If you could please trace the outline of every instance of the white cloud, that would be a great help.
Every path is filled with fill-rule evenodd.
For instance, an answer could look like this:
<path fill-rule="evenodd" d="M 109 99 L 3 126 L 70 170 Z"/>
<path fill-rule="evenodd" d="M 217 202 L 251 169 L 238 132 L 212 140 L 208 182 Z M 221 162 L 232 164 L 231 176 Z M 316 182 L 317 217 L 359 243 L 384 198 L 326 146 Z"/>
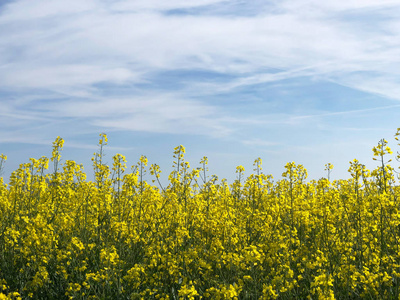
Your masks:
<path fill-rule="evenodd" d="M 396 105 L 383 106 L 379 107 L 362 109 L 333 112 L 329 112 L 317 114 L 304 115 L 300 115 L 291 117 L 294 121 L 298 120 L 305 119 L 320 117 L 338 116 L 347 115 L 355 115 L 374 112 L 382 110 L 389 110 L 391 109 L 400 107 L 400 104 Z"/>
<path fill-rule="evenodd" d="M 213 15 L 164 15 L 163 10 L 191 8 L 209 5 L 220 6 L 229 5 L 229 1 L 209 0 L 185 1 L 181 0 L 165 1 L 152 0 L 111 2 L 98 0 L 77 1 L 21 0 L 12 2 L 3 8 L 0 19 L 0 33 L 5 33 L 0 43 L 0 88 L 11 90 L 44 91 L 69 97 L 68 101 L 48 103 L 46 109 L 56 111 L 60 117 L 90 118 L 92 124 L 129 130 L 164 132 L 196 132 L 200 134 L 225 135 L 235 131 L 235 126 L 229 127 L 226 113 L 215 106 L 193 98 L 232 91 L 258 84 L 307 77 L 333 82 L 394 99 L 400 99 L 398 84 L 400 62 L 397 55 L 400 38 L 400 25 L 395 19 L 394 8 L 399 8 L 399 1 L 345 1 L 325 2 L 308 0 L 273 2 L 274 8 L 272 14 L 260 3 L 260 13 L 253 16 Z M 229 78 L 218 84 L 179 79 L 181 85 L 169 96 L 163 89 L 149 93 L 138 84 L 157 84 L 157 76 L 165 71 L 200 70 L 224 73 Z M 383 17 L 374 23 L 377 30 L 369 31 L 348 21 L 343 11 L 355 12 L 381 8 Z M 107 99 L 99 95 L 103 90 L 102 85 L 122 86 L 134 95 L 130 98 L 120 96 L 118 88 Z M 137 122 L 124 115 L 133 114 Z M 359 18 L 360 25 L 370 22 Z M 272 73 L 264 70 L 276 69 Z"/>
<path fill-rule="evenodd" d="M 378 1 L 372 0 L 349 0 L 329 1 L 307 0 L 301 0 L 299 1 L 293 1 L 300 3 L 301 6 L 305 6 L 314 5 L 318 7 L 324 8 L 328 10 L 334 10 L 338 11 L 345 10 L 358 10 L 368 8 L 382 8 L 396 6 L 400 5 L 398 0 L 382 0 Z M 291 7 L 289 3 L 287 3 L 287 7 Z"/>
<path fill-rule="evenodd" d="M 15 1 L 8 3 L 0 14 L 1 14 L 0 25 L 8 22 L 25 21 L 23 22 L 36 19 L 54 17 L 58 17 L 61 15 L 70 15 L 88 12 L 98 7 L 98 1 L 94 0 L 70 0 L 67 5 L 65 1 L 57 0 L 37 0 L 33 1 Z"/>
<path fill-rule="evenodd" d="M 124 12 L 129 11 L 154 10 L 168 10 L 175 9 L 194 8 L 202 6 L 210 5 L 229 2 L 230 1 L 224 0 L 193 0 L 189 1 L 185 0 L 172 0 L 168 1 L 150 0 L 139 0 L 135 1 L 117 1 L 111 4 L 111 9 Z"/>
<path fill-rule="evenodd" d="M 165 95 L 149 94 L 145 96 L 133 96 L 129 98 L 101 98 L 88 100 L 84 99 L 65 101 L 44 102 L 35 108 L 39 110 L 45 110 L 47 116 L 56 116 L 72 118 L 77 118 L 95 126 L 102 128 L 116 129 L 133 131 L 205 135 L 212 136 L 223 136 L 231 132 L 224 124 L 225 122 L 220 117 L 215 108 L 197 101 L 191 101 L 180 99 L 178 95 Z"/>
<path fill-rule="evenodd" d="M 252 139 L 242 140 L 242 143 L 249 146 L 263 147 L 267 147 L 276 146 L 279 144 L 275 142 L 273 142 L 267 141 L 263 139 L 255 138 Z"/>
<path fill-rule="evenodd" d="M 27 88 L 46 88 L 50 89 L 65 86 L 89 86 L 93 84 L 101 82 L 117 83 L 123 83 L 135 77 L 130 70 L 122 68 L 109 68 L 101 66 L 79 65 L 59 65 L 57 66 L 45 66 L 47 67 L 32 66 L 30 69 L 29 66 L 19 69 L 3 68 L 4 73 L 0 72 L 0 78 L 4 85 Z"/>
<path fill-rule="evenodd" d="M 305 19 L 293 13 L 242 18 L 207 17 L 197 16 L 164 16 L 154 13 L 143 12 L 122 14 L 115 14 L 106 10 L 99 10 L 102 5 L 98 2 L 94 9 L 80 15 L 62 16 L 60 21 L 55 20 L 55 29 L 50 30 L 54 36 L 46 35 L 47 29 L 41 28 L 27 30 L 26 41 L 31 53 L 41 56 L 42 61 L 46 62 L 48 58 L 69 60 L 78 59 L 87 59 L 100 63 L 111 61 L 119 61 L 125 64 L 132 62 L 141 68 L 153 70 L 157 68 L 182 68 L 201 67 L 226 72 L 240 72 L 240 69 L 232 70 L 232 66 L 239 66 L 233 61 L 242 61 L 240 65 L 246 73 L 266 66 L 287 69 L 304 67 L 318 63 L 358 61 L 367 55 L 370 59 L 374 53 L 364 53 L 372 46 L 376 45 L 377 40 L 366 41 L 357 39 L 358 30 L 346 28 L 347 24 L 314 18 Z M 43 42 L 38 50 L 37 39 L 41 36 L 45 36 Z M 168 5 L 179 7 L 180 1 Z M 148 6 L 154 5 L 157 1 L 149 1 Z M 141 7 L 140 3 L 135 2 L 135 6 Z M 121 5 L 129 3 L 120 1 Z M 60 58 L 60 53 L 66 56 Z"/>

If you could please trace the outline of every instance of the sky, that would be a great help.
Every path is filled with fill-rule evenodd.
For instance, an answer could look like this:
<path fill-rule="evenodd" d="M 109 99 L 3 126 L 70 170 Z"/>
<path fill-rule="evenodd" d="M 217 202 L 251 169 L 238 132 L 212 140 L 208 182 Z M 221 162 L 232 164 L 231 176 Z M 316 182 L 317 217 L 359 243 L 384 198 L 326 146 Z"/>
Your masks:
<path fill-rule="evenodd" d="M 386 138 L 395 153 L 399 147 L 393 137 L 400 123 L 400 0 L 343 0 L 329 1 L 307 0 L 227 0 L 0 0 L 0 152 L 9 156 L 2 173 L 5 178 L 31 157 L 51 156 L 52 142 L 60 135 L 65 141 L 61 162 L 72 159 L 83 165 L 90 179 L 92 173 L 91 158 L 96 150 L 100 133 L 107 133 L 109 142 L 105 150 L 107 162 L 112 163 L 112 156 L 118 153 L 125 155 L 129 166 L 136 164 L 142 154 L 148 157 L 149 162 L 160 165 L 164 182 L 172 170 L 173 148 L 182 144 L 186 149 L 186 159 L 194 169 L 204 155 L 209 159 L 209 175 L 215 174 L 231 182 L 236 178 L 235 167 L 243 164 L 246 176 L 251 174 L 254 160 L 260 156 L 263 161 L 263 172 L 279 179 L 286 163 L 292 161 L 305 166 L 311 180 L 326 176 L 324 164 L 334 164 L 331 179 L 348 178 L 349 161 L 356 158 L 370 169 L 377 167 L 371 150 L 381 138 Z M 397 168 L 400 164 L 395 162 L 391 165 Z"/>

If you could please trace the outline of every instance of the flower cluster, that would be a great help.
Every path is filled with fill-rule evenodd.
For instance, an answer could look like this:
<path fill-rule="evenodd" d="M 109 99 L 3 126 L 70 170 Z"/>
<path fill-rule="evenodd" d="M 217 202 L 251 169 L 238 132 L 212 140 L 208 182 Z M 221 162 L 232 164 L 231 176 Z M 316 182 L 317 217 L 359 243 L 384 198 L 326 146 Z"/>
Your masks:
<path fill-rule="evenodd" d="M 383 298 L 398 299 L 400 295 L 400 189 L 396 184 L 396 174 L 386 157 L 392 153 L 386 140 L 381 140 L 373 150 L 374 157 L 380 164 L 375 170 L 369 170 L 357 160 L 350 162 L 350 179 L 330 181 L 329 177 L 334 165 L 326 164 L 327 178 L 307 181 L 307 170 L 293 162 L 287 164 L 281 180 L 274 181 L 272 176 L 263 173 L 261 158 L 255 160 L 253 173 L 245 178 L 245 168 L 239 165 L 236 170 L 237 179 L 231 184 L 208 174 L 208 159 L 203 157 L 198 168 L 192 169 L 184 157 L 185 147 L 179 146 L 174 149 L 173 170 L 169 176 L 169 186 L 156 186 L 146 180 L 146 175 L 154 177 L 153 183 L 159 183 L 161 171 L 158 165 L 149 165 L 145 155 L 128 171 L 125 157 L 120 154 L 114 155 L 112 167 L 104 163 L 104 148 L 107 144 L 107 135 L 100 134 L 99 149 L 93 156 L 94 182 L 87 180 L 82 166 L 72 161 L 61 162 L 61 153 L 64 141 L 58 137 L 54 143 L 52 158 L 32 159 L 13 172 L 7 185 L 0 178 L 0 299 L 308 299 L 379 299 Z M 49 161 L 54 162 L 54 171 L 48 174 Z M 0 169 L 7 159 L 5 155 L 0 155 Z"/>

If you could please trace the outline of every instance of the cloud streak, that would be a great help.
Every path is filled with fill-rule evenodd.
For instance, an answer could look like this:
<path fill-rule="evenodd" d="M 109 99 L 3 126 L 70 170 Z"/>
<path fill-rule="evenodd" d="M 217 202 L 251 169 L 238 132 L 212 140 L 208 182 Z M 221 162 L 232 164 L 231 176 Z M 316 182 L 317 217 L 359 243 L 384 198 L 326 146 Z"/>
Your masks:
<path fill-rule="evenodd" d="M 3 142 L 27 141 L 41 143 L 50 140 L 57 132 L 83 136 L 90 133 L 102 131 L 159 134 L 160 139 L 168 135 L 208 138 L 218 145 L 231 141 L 244 147 L 280 147 L 291 132 L 296 131 L 296 141 L 309 140 L 310 131 L 325 130 L 323 116 L 342 121 L 341 128 L 359 128 L 366 124 L 349 119 L 396 108 L 399 100 L 400 59 L 397 54 L 400 46 L 400 22 L 397 17 L 400 10 L 399 1 L 347 0 L 324 2 L 313 0 L 269 1 L 177 0 L 106 1 L 102 0 L 38 1 L 16 0 L 0 6 L 0 93 L 2 106 L 0 123 L 3 128 L 0 138 Z M 356 101 L 350 97 L 359 97 L 365 100 L 365 104 L 352 105 Z M 317 105 L 317 98 L 329 104 Z M 74 141 L 76 145 L 86 145 L 85 141 Z M 313 87 L 322 87 L 317 96 Z M 328 86 L 334 86 L 336 91 L 323 89 Z"/>
<path fill-rule="evenodd" d="M 8 5 L 0 21 L 3 31 L 11 29 L 12 35 L 7 35 L 1 44 L 2 52 L 8 54 L 19 47 L 20 53 L 17 59 L 2 62 L 3 69 L 1 73 L 10 75 L 1 78 L 6 86 L 20 86 L 24 83 L 28 86 L 39 87 L 65 84 L 66 86 L 89 85 L 100 82 L 135 82 L 144 78 L 151 81 L 151 74 L 161 69 L 201 68 L 219 72 L 241 74 L 259 71 L 266 67 L 280 69 L 286 72 L 296 69 L 311 70 L 324 74 L 336 72 L 345 73 L 361 70 L 381 71 L 394 71 L 394 67 L 387 70 L 387 66 L 395 60 L 392 53 L 398 45 L 395 38 L 398 34 L 396 21 L 380 21 L 375 24 L 388 32 L 385 36 L 370 34 L 344 20 L 336 19 L 338 11 L 377 6 L 373 3 L 337 1 L 333 6 L 313 1 L 292 1 L 281 5 L 280 14 L 264 14 L 250 17 L 202 16 L 171 16 L 160 14 L 159 10 L 185 7 L 189 5 L 181 1 L 172 1 L 160 6 L 160 1 L 119 1 L 111 7 L 100 1 L 73 1 L 67 6 L 61 1 L 53 1 L 50 7 L 46 1 L 36 1 L 34 6 L 28 11 L 21 9 L 26 1 L 18 1 Z M 196 1 L 190 6 L 209 5 L 228 5 L 223 1 Z M 297 6 L 301 8 L 314 7 L 315 14 L 302 15 L 294 10 Z M 380 7 L 393 7 L 394 1 L 385 1 Z M 114 7 L 121 7 L 125 14 L 115 13 Z M 385 52 L 375 46 L 385 44 Z M 16 26 L 22 19 L 25 26 Z M 387 17 L 392 16 L 391 11 L 386 11 Z M 50 21 L 53 27 L 48 27 Z"/>

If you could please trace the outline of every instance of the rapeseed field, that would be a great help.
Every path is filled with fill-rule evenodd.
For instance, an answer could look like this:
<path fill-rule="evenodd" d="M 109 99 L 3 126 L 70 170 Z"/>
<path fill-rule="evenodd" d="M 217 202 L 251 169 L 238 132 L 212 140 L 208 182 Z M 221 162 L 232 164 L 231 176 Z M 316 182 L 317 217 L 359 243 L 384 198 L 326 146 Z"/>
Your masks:
<path fill-rule="evenodd" d="M 306 168 L 293 162 L 287 163 L 281 180 L 274 181 L 272 177 L 263 173 L 261 159 L 255 160 L 253 173 L 245 179 L 243 166 L 236 167 L 237 179 L 231 184 L 208 174 L 206 156 L 202 159 L 198 168 L 191 168 L 184 156 L 186 148 L 179 146 L 174 149 L 174 170 L 169 176 L 168 186 L 162 186 L 159 181 L 161 170 L 157 165 L 149 165 L 144 155 L 131 169 L 127 168 L 125 157 L 120 154 L 114 155 L 112 167 L 104 164 L 104 148 L 107 144 L 107 135 L 100 134 L 99 149 L 92 158 L 95 176 L 93 181 L 88 180 L 82 166 L 71 160 L 61 161 L 62 138 L 55 139 L 51 158 L 31 159 L 13 172 L 7 185 L 0 177 L 0 299 L 363 299 L 398 299 L 400 294 L 400 190 L 396 182 L 397 174 L 387 158 L 392 152 L 386 140 L 381 140 L 373 150 L 373 156 L 379 163 L 379 167 L 370 171 L 357 160 L 351 161 L 349 169 L 350 179 L 330 181 L 331 164 L 326 165 L 327 178 L 308 180 Z M 6 161 L 6 155 L 0 155 L 0 168 Z M 149 183 L 143 179 L 146 174 L 155 180 Z"/>

